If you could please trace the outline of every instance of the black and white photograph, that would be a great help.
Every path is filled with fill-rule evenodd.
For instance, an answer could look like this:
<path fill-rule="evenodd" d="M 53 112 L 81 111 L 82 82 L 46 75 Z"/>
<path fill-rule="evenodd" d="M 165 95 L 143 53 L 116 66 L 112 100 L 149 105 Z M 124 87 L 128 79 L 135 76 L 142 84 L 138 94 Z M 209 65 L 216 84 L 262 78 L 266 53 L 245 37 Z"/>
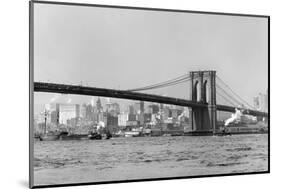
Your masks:
<path fill-rule="evenodd" d="M 172 179 L 264 173 L 269 173 L 269 129 L 269 16 L 191 11 L 99 5 L 30 1 L 30 137 L 30 181 L 32 187 L 49 186 L 59 186 L 75 184 L 91 184 Z"/>

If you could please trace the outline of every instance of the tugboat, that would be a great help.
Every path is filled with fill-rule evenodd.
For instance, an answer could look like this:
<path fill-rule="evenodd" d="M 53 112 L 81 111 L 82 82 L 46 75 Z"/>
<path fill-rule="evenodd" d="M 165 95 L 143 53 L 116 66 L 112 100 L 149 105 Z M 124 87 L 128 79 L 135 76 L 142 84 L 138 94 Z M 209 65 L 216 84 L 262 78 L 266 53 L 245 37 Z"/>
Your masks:
<path fill-rule="evenodd" d="M 95 140 L 108 139 L 112 138 L 112 134 L 110 132 L 108 128 L 106 128 L 104 122 L 100 121 L 96 127 L 94 129 L 88 136 L 89 139 L 91 140 Z"/>
<path fill-rule="evenodd" d="M 89 134 L 88 137 L 90 140 L 97 140 L 108 139 L 112 138 L 112 134 L 107 130 L 105 132 L 101 134 L 100 132 L 94 131 Z"/>
<path fill-rule="evenodd" d="M 101 140 L 102 139 L 102 135 L 96 132 L 91 132 L 88 136 L 89 139 L 92 140 Z"/>
<path fill-rule="evenodd" d="M 231 133 L 227 131 L 226 130 L 225 126 L 222 130 L 221 128 L 221 131 L 215 134 L 218 136 L 231 136 Z"/>
<path fill-rule="evenodd" d="M 50 141 L 59 140 L 60 137 L 62 133 L 58 131 L 50 132 L 45 131 L 44 134 L 38 136 L 39 140 L 42 141 Z"/>
<path fill-rule="evenodd" d="M 112 135 L 109 130 L 106 130 L 105 133 L 105 139 L 109 139 L 112 138 Z"/>
<path fill-rule="evenodd" d="M 88 139 L 88 135 L 86 134 L 87 135 L 83 134 L 71 134 L 66 132 L 66 133 L 60 135 L 59 139 L 62 140 L 84 140 Z"/>

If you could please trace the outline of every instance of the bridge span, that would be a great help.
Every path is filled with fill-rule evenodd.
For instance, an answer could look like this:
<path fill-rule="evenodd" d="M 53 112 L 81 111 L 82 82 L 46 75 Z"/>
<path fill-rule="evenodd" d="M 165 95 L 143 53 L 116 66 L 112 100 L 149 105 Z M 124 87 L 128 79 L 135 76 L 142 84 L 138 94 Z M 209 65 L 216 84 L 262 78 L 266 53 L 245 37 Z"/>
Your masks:
<path fill-rule="evenodd" d="M 81 95 L 94 96 L 107 97 L 124 99 L 144 101 L 160 103 L 165 104 L 169 104 L 182 106 L 194 108 L 207 108 L 209 104 L 190 100 L 181 99 L 157 95 L 135 92 L 124 90 L 109 89 L 103 88 L 89 87 L 78 85 L 74 85 L 60 84 L 40 82 L 34 82 L 34 92 L 40 92 L 55 93 L 68 94 Z M 249 109 L 244 109 L 244 114 L 263 117 L 268 117 L 268 113 Z M 216 111 L 235 112 L 235 107 L 216 104 Z"/>

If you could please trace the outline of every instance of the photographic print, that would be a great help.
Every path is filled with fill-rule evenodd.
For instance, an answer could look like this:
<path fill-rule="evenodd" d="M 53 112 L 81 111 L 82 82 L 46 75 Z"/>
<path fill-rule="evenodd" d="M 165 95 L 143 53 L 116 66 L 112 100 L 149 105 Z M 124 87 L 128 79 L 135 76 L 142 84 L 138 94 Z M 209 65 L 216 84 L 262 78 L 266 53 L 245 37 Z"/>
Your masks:
<path fill-rule="evenodd" d="M 269 16 L 203 12 L 115 6 L 30 1 L 30 187 L 38 187 L 67 186 L 81 184 L 93 184 L 218 176 L 245 174 L 269 173 Z"/>

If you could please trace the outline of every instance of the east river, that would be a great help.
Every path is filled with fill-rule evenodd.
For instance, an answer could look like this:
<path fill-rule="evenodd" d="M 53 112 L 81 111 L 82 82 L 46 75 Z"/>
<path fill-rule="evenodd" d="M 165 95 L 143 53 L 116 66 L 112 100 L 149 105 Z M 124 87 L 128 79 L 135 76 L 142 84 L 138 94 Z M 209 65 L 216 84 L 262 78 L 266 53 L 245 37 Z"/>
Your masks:
<path fill-rule="evenodd" d="M 200 136 L 152 137 L 115 138 L 107 140 L 39 141 L 34 141 L 34 181 L 35 185 L 41 185 L 94 182 L 122 180 L 156 178 L 188 176 L 201 175 L 253 172 L 268 171 L 268 134 L 250 134 L 248 135 L 236 135 L 220 137 L 218 136 Z"/>

